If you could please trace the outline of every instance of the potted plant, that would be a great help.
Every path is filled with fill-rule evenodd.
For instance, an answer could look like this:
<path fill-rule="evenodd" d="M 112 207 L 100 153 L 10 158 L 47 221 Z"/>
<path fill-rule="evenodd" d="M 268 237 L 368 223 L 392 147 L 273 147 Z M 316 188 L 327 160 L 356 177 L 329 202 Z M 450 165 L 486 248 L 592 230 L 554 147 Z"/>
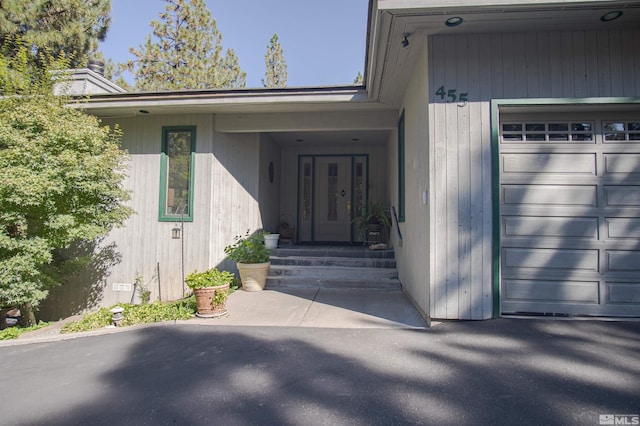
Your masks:
<path fill-rule="evenodd" d="M 354 217 L 353 221 L 358 227 L 362 236 L 366 239 L 368 232 L 375 231 L 381 231 L 382 227 L 391 227 L 391 218 L 389 206 L 380 202 L 371 203 L 370 201 L 366 203 L 363 203 L 358 214 Z"/>
<path fill-rule="evenodd" d="M 264 232 L 258 232 L 250 235 L 248 230 L 244 236 L 236 237 L 235 243 L 226 247 L 224 251 L 231 259 L 236 261 L 242 284 L 242 288 L 246 291 L 259 291 L 264 289 L 270 264 L 270 250 L 264 245 Z"/>
<path fill-rule="evenodd" d="M 196 299 L 197 309 L 196 315 L 200 317 L 207 318 L 222 316 L 227 313 L 226 304 L 230 285 L 234 279 L 234 274 L 227 271 L 221 271 L 216 268 L 212 268 L 202 272 L 193 271 L 185 279 L 187 286 L 193 290 Z"/>
<path fill-rule="evenodd" d="M 264 236 L 265 245 L 267 249 L 274 249 L 278 248 L 278 242 L 280 235 L 279 233 L 272 233 L 266 232 L 265 231 Z"/>

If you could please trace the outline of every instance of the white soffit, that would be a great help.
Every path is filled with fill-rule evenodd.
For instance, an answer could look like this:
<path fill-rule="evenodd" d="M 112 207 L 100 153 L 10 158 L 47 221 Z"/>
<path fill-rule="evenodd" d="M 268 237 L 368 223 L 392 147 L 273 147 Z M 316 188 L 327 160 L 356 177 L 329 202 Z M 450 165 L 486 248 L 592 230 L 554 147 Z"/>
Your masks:
<path fill-rule="evenodd" d="M 413 66 L 417 51 L 423 48 L 427 36 L 439 34 L 467 34 L 536 31 L 635 29 L 640 28 L 640 2 L 600 1 L 576 1 L 568 0 L 553 2 L 536 0 L 524 2 L 495 0 L 486 2 L 471 1 L 395 0 L 379 0 L 377 9 L 371 20 L 367 87 L 371 98 L 397 107 Z M 610 11 L 623 11 L 622 15 L 617 19 L 607 22 L 602 21 L 601 17 Z M 445 25 L 445 21 L 452 17 L 461 17 L 464 21 L 461 25 L 450 27 Z M 404 48 L 401 43 L 406 33 L 410 44 Z"/>

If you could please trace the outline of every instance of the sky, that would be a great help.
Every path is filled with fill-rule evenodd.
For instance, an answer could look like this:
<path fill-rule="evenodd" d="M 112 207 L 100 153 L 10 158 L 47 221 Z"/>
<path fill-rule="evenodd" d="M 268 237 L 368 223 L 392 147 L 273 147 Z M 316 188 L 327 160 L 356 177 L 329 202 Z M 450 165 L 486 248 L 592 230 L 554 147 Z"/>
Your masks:
<path fill-rule="evenodd" d="M 277 32 L 288 68 L 288 87 L 351 85 L 359 71 L 364 75 L 368 0 L 205 0 L 222 36 L 222 44 L 225 51 L 229 48 L 233 49 L 238 57 L 241 68 L 247 73 L 247 88 L 263 87 L 261 81 L 265 75 L 265 56 L 269 42 L 273 34 Z M 106 40 L 99 46 L 105 56 L 119 63 L 135 58 L 129 52 L 130 47 L 139 48 L 152 31 L 149 24 L 165 9 L 166 2 L 162 0 L 111 0 L 112 6 L 111 16 L 112 20 Z M 125 79 L 132 83 L 132 75 L 124 75 Z"/>

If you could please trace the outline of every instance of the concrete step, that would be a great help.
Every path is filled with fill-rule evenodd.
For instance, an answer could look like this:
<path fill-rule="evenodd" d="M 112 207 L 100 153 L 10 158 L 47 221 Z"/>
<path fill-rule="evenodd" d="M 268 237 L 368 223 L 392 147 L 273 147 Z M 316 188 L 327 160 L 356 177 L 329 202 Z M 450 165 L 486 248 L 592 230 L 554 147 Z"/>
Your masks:
<path fill-rule="evenodd" d="M 373 268 L 336 266 L 332 267 L 314 266 L 282 265 L 272 265 L 269 270 L 269 276 L 273 277 L 277 276 L 281 277 L 284 276 L 304 278 L 325 279 L 337 280 L 341 279 L 350 280 L 361 280 L 370 281 L 390 279 L 398 279 L 398 274 L 396 268 Z"/>
<path fill-rule="evenodd" d="M 396 261 L 392 258 L 370 258 L 348 257 L 337 257 L 297 256 L 275 256 L 271 255 L 271 265 L 321 266 L 330 267 L 336 266 L 341 267 L 377 268 L 396 268 Z"/>
<path fill-rule="evenodd" d="M 365 247 L 357 246 L 294 246 L 292 247 L 282 246 L 279 248 L 271 250 L 272 256 L 281 257 L 335 257 L 358 258 L 374 258 L 395 259 L 394 252 L 392 249 L 384 250 L 371 250 Z"/>
<path fill-rule="evenodd" d="M 288 277 L 267 277 L 267 283 L 266 288 L 270 289 L 279 288 L 328 288 L 346 290 L 389 290 L 398 291 L 403 290 L 399 280 L 393 279 L 372 281 L 356 280 L 349 280 L 341 279 L 335 280 L 320 278 L 310 278 Z"/>
<path fill-rule="evenodd" d="M 398 279 L 395 258 L 393 250 L 373 250 L 360 246 L 297 246 L 277 248 L 271 251 L 271 266 L 267 280 L 267 288 L 290 287 L 344 289 L 360 289 L 397 291 L 401 290 L 401 285 Z"/>
<path fill-rule="evenodd" d="M 266 288 L 326 288 L 350 290 L 356 289 L 397 291 L 401 290 L 401 286 L 400 281 L 396 278 L 369 280 L 343 277 L 335 279 L 321 277 L 287 276 L 276 275 L 267 277 Z"/>

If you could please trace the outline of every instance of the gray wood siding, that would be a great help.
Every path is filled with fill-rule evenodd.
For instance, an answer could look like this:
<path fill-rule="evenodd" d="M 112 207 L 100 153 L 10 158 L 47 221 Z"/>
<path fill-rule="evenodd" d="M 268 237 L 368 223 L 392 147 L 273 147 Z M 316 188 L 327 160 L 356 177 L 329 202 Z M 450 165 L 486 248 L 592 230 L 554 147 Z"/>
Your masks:
<path fill-rule="evenodd" d="M 429 131 L 431 162 L 432 265 L 431 270 L 431 317 L 438 318 L 481 319 L 490 317 L 492 312 L 491 249 L 492 226 L 490 99 L 614 97 L 640 97 L 640 31 L 624 31 L 591 31 L 512 33 L 448 36 L 440 35 L 429 37 Z M 468 95 L 468 104 L 448 103 L 435 94 L 439 87 Z"/>
<path fill-rule="evenodd" d="M 171 231 L 180 222 L 162 222 L 158 221 L 160 170 L 160 156 L 162 141 L 162 127 L 182 125 L 196 126 L 196 146 L 194 188 L 194 220 L 184 224 L 184 269 L 185 275 L 196 269 L 201 270 L 217 266 L 234 271 L 235 262 L 225 260 L 224 247 L 233 242 L 235 236 L 262 228 L 262 218 L 258 203 L 260 186 L 259 179 L 260 137 L 259 133 L 243 134 L 239 133 L 229 134 L 215 132 L 212 114 L 193 115 L 126 117 L 102 121 L 107 125 L 118 124 L 123 132 L 123 148 L 129 152 L 130 167 L 124 185 L 131 193 L 130 205 L 137 212 L 127 220 L 124 227 L 115 229 L 101 242 L 101 247 L 113 246 L 115 254 L 112 260 L 101 265 L 104 269 L 97 282 L 90 281 L 98 275 L 91 273 L 55 290 L 52 300 L 44 310 L 47 317 L 56 318 L 102 306 L 131 301 L 132 292 L 113 291 L 113 283 L 134 284 L 136 274 L 140 274 L 151 291 L 152 301 L 160 297 L 164 300 L 179 299 L 182 295 L 181 240 L 171 238 Z M 160 267 L 159 278 L 157 271 L 158 263 Z"/>
<path fill-rule="evenodd" d="M 425 316 L 429 311 L 430 301 L 429 283 L 430 279 L 431 250 L 429 242 L 431 234 L 429 200 L 424 204 L 424 192 L 429 190 L 429 176 L 428 113 L 427 103 L 423 100 L 428 96 L 427 82 L 424 76 L 427 71 L 427 56 L 425 50 L 418 59 L 409 84 L 411 88 L 406 94 L 403 100 L 405 127 L 405 221 L 399 224 L 403 238 L 401 243 L 396 229 L 395 220 L 391 231 L 392 242 L 397 260 L 399 277 L 404 289 Z M 398 206 L 398 150 L 397 131 L 389 141 L 389 156 L 388 161 L 393 170 L 389 180 L 391 199 L 391 205 Z"/>
<path fill-rule="evenodd" d="M 108 241 L 115 243 L 122 256 L 122 261 L 112 269 L 104 294 L 106 304 L 121 301 L 122 293 L 112 291 L 112 282 L 132 283 L 136 273 L 140 273 L 146 282 L 150 282 L 150 289 L 154 300 L 161 296 L 163 300 L 180 298 L 182 294 L 181 241 L 171 238 L 171 229 L 181 224 L 173 222 L 162 222 L 158 221 L 159 199 L 160 158 L 163 126 L 184 125 L 196 125 L 196 152 L 194 184 L 194 221 L 184 224 L 184 241 L 185 275 L 195 269 L 205 269 L 209 250 L 207 235 L 211 232 L 207 211 L 210 201 L 211 160 L 210 155 L 213 138 L 212 120 L 210 115 L 192 116 L 151 116 L 116 119 L 123 132 L 123 147 L 130 152 L 131 165 L 126 186 L 132 193 L 131 205 L 136 213 L 129 219 L 124 228 L 112 230 Z M 158 287 L 157 264 L 160 268 L 160 291 Z"/>
<path fill-rule="evenodd" d="M 238 133 L 230 134 L 215 132 L 211 158 L 212 165 L 211 169 L 209 219 L 211 223 L 211 233 L 203 237 L 208 239 L 210 243 L 210 256 L 209 265 L 231 270 L 235 269 L 235 262 L 225 260 L 224 247 L 233 242 L 235 236 L 242 235 L 248 230 L 252 232 L 263 228 L 263 224 L 259 204 L 260 177 L 258 175 L 260 168 L 259 162 L 260 154 L 260 137 L 259 133 L 243 134 Z"/>
<path fill-rule="evenodd" d="M 274 233 L 278 231 L 280 220 L 280 205 L 281 163 L 281 149 L 268 134 L 260 134 L 260 168 L 259 173 L 260 197 L 259 204 L 260 206 L 261 220 L 266 231 Z M 273 183 L 269 179 L 269 163 L 273 164 Z"/>

